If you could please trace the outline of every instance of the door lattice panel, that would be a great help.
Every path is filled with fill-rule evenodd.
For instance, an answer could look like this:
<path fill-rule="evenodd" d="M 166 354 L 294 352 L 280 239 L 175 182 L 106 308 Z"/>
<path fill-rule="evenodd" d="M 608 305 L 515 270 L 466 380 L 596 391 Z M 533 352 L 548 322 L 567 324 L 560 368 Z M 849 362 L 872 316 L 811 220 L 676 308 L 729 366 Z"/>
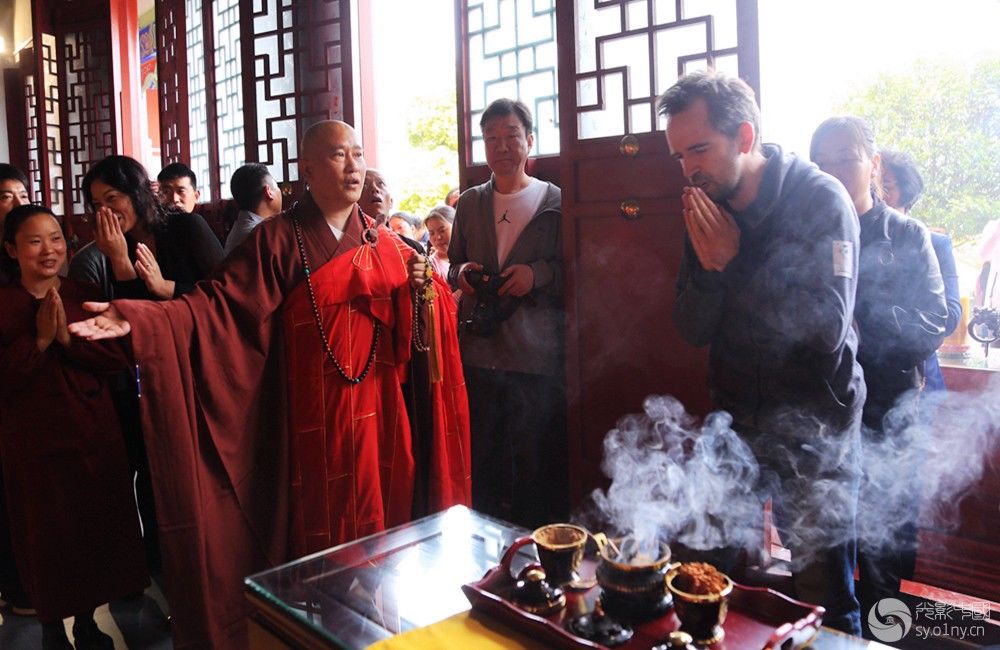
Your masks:
<path fill-rule="evenodd" d="M 535 119 L 535 156 L 559 152 L 558 91 L 556 39 L 556 11 L 554 0 L 470 0 L 468 7 L 469 108 L 471 131 L 472 160 L 475 164 L 485 162 L 485 150 L 478 127 L 480 115 L 492 100 L 505 97 L 522 99 L 531 109 Z"/>
<path fill-rule="evenodd" d="M 106 24 L 96 24 L 62 34 L 64 106 L 63 170 L 69 179 L 68 186 L 59 190 L 68 190 L 68 196 L 64 196 L 70 214 L 84 214 L 85 208 L 81 185 L 82 179 L 92 165 L 115 151 L 115 135 L 111 102 L 112 93 L 110 39 Z"/>
<path fill-rule="evenodd" d="M 350 47 L 343 39 L 345 25 L 339 1 L 297 2 L 290 0 L 263 0 L 253 15 L 253 79 L 256 98 L 256 123 L 247 130 L 255 135 L 259 161 L 270 166 L 276 178 L 286 181 L 298 181 L 298 142 L 305 128 L 321 119 L 345 119 L 344 101 L 346 50 Z"/>
<path fill-rule="evenodd" d="M 166 163 L 189 160 L 188 135 L 188 117 L 186 108 L 187 86 L 187 69 L 186 32 L 184 26 L 184 0 L 161 0 L 157 5 L 156 14 L 157 62 L 158 66 L 161 145 L 161 160 Z"/>
<path fill-rule="evenodd" d="M 576 54 L 577 125 L 579 138 L 585 139 L 655 131 L 658 127 L 655 106 L 656 97 L 687 72 L 712 67 L 734 76 L 738 74 L 738 0 L 576 0 L 577 49 Z"/>

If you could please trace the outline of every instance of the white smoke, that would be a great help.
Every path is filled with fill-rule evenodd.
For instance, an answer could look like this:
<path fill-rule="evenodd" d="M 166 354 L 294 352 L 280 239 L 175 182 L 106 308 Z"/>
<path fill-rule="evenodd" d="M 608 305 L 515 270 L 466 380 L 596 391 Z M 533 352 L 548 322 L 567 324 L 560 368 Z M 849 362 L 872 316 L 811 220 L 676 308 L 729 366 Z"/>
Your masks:
<path fill-rule="evenodd" d="M 971 391 L 921 394 L 914 392 L 904 395 L 886 416 L 884 437 L 868 432 L 863 435 L 862 460 L 864 475 L 858 511 L 859 548 L 863 551 L 879 551 L 899 547 L 900 541 L 894 532 L 920 512 L 925 524 L 942 530 L 958 526 L 961 501 L 968 489 L 980 480 L 987 465 L 1000 448 L 1000 378 L 995 375 L 983 391 Z"/>
<path fill-rule="evenodd" d="M 762 542 L 762 508 L 766 499 L 773 497 L 785 545 L 794 549 L 793 569 L 811 561 L 811 554 L 856 538 L 865 552 L 899 547 L 898 529 L 920 510 L 938 526 L 954 522 L 963 493 L 982 476 L 985 460 L 997 451 L 1000 425 L 1000 380 L 999 376 L 981 393 L 950 393 L 935 405 L 917 392 L 904 396 L 886 417 L 886 435 L 849 436 L 791 409 L 773 422 L 789 435 L 744 439 L 731 428 L 732 418 L 725 412 L 711 413 L 701 424 L 672 396 L 649 396 L 643 403 L 643 413 L 626 416 L 605 436 L 603 471 L 612 480 L 608 490 L 594 490 L 587 506 L 575 518 L 594 529 L 636 537 L 643 551 L 653 551 L 661 541 L 700 550 L 745 548 L 759 549 Z M 856 503 L 857 523 L 849 516 Z"/>
<path fill-rule="evenodd" d="M 655 549 L 660 541 L 679 542 L 691 548 L 706 549 L 743 544 L 759 537 L 760 503 L 754 493 L 760 472 L 751 450 L 730 427 L 731 416 L 721 412 L 709 416 L 700 428 L 675 398 L 668 396 L 650 396 L 644 402 L 644 414 L 626 416 L 605 438 L 603 470 L 613 481 L 607 492 L 596 490 L 592 495 L 596 518 L 609 525 L 612 535 L 632 534 L 643 551 Z"/>

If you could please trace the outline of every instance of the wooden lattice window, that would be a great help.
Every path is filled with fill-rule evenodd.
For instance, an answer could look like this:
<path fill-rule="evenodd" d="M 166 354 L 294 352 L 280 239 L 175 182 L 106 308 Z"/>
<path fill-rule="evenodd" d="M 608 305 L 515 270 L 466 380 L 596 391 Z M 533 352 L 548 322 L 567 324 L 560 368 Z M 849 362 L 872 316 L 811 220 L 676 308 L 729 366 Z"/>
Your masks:
<path fill-rule="evenodd" d="M 35 74 L 26 74 L 24 78 L 23 91 L 25 99 L 25 112 L 27 119 L 27 132 L 26 136 L 27 154 L 27 166 L 26 173 L 29 180 L 29 186 L 28 191 L 33 200 L 42 195 L 42 181 L 43 177 L 41 159 L 41 140 L 39 136 L 40 126 L 39 109 L 39 99 L 36 90 Z"/>
<path fill-rule="evenodd" d="M 47 183 L 43 184 L 43 199 L 52 209 L 55 214 L 60 215 L 64 214 L 61 198 L 61 191 L 63 184 L 62 154 L 61 150 L 62 136 L 60 129 L 60 103 L 58 47 L 56 38 L 53 34 L 42 33 L 41 44 L 42 93 L 39 97 L 43 116 L 43 127 L 39 134 L 43 136 L 45 141 L 42 150 L 43 170 L 47 177 Z"/>
<path fill-rule="evenodd" d="M 109 71 L 112 67 L 110 47 L 106 22 L 77 27 L 62 34 L 60 85 L 62 89 L 62 114 L 61 171 L 68 182 L 55 188 L 65 203 L 67 214 L 84 215 L 85 207 L 81 184 L 83 177 L 92 165 L 115 152 L 115 127 L 111 102 L 113 93 Z"/>
<path fill-rule="evenodd" d="M 556 154 L 559 150 L 558 90 L 556 34 L 556 10 L 554 0 L 471 0 L 467 3 L 468 109 L 470 129 L 471 159 L 473 163 L 485 163 L 485 151 L 478 125 L 480 115 L 492 100 L 505 97 L 522 99 L 532 110 L 535 124 L 533 155 Z"/>
<path fill-rule="evenodd" d="M 653 132 L 660 127 L 655 111 L 655 98 L 685 73 L 711 67 L 735 76 L 749 77 L 748 71 L 740 69 L 738 44 L 747 49 L 739 29 L 741 11 L 747 3 L 734 0 L 575 0 L 576 48 L 577 136 L 584 139 Z M 755 85 L 756 72 L 748 81 Z"/>
<path fill-rule="evenodd" d="M 266 163 L 279 182 L 299 184 L 297 143 L 306 127 L 321 119 L 342 119 L 351 123 L 355 114 L 353 98 L 350 9 L 350 0 L 318 0 L 310 2 L 289 0 L 166 0 L 157 4 L 162 162 L 186 161 L 198 175 L 203 200 L 229 196 L 228 183 L 233 170 L 248 161 Z"/>

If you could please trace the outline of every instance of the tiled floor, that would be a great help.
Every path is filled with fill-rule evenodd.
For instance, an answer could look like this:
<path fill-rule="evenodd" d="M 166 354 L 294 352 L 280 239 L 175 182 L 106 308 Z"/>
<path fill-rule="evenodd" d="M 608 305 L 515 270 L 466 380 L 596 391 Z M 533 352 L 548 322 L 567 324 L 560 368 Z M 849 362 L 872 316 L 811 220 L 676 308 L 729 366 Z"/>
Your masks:
<path fill-rule="evenodd" d="M 162 593 L 154 584 L 144 592 L 141 598 L 128 601 L 119 601 L 100 607 L 95 613 L 95 619 L 101 630 L 114 638 L 116 650 L 171 650 L 172 646 L 166 606 Z M 14 615 L 5 609 L 0 611 L 0 647 L 4 650 L 38 650 L 41 646 L 41 627 L 35 618 Z M 65 621 L 68 637 L 72 640 L 72 618 Z"/>

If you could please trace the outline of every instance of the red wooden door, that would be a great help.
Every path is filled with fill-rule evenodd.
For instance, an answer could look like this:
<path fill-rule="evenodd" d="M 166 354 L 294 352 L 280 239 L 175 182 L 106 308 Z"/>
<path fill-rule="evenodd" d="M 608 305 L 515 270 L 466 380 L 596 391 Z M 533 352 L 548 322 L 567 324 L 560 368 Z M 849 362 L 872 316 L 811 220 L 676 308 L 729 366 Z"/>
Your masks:
<path fill-rule="evenodd" d="M 743 78 L 758 89 L 756 0 L 658 2 L 654 1 L 559 0 L 556 4 L 559 15 L 561 166 L 567 290 L 567 372 L 571 494 L 574 503 L 604 481 L 600 470 L 603 438 L 621 416 L 640 411 L 647 395 L 671 394 L 691 411 L 702 415 L 710 407 L 706 383 L 706 351 L 686 345 L 672 323 L 671 314 L 684 235 L 680 197 L 684 182 L 679 166 L 668 155 L 661 120 L 655 115 L 655 99 L 683 73 L 712 66 Z"/>

